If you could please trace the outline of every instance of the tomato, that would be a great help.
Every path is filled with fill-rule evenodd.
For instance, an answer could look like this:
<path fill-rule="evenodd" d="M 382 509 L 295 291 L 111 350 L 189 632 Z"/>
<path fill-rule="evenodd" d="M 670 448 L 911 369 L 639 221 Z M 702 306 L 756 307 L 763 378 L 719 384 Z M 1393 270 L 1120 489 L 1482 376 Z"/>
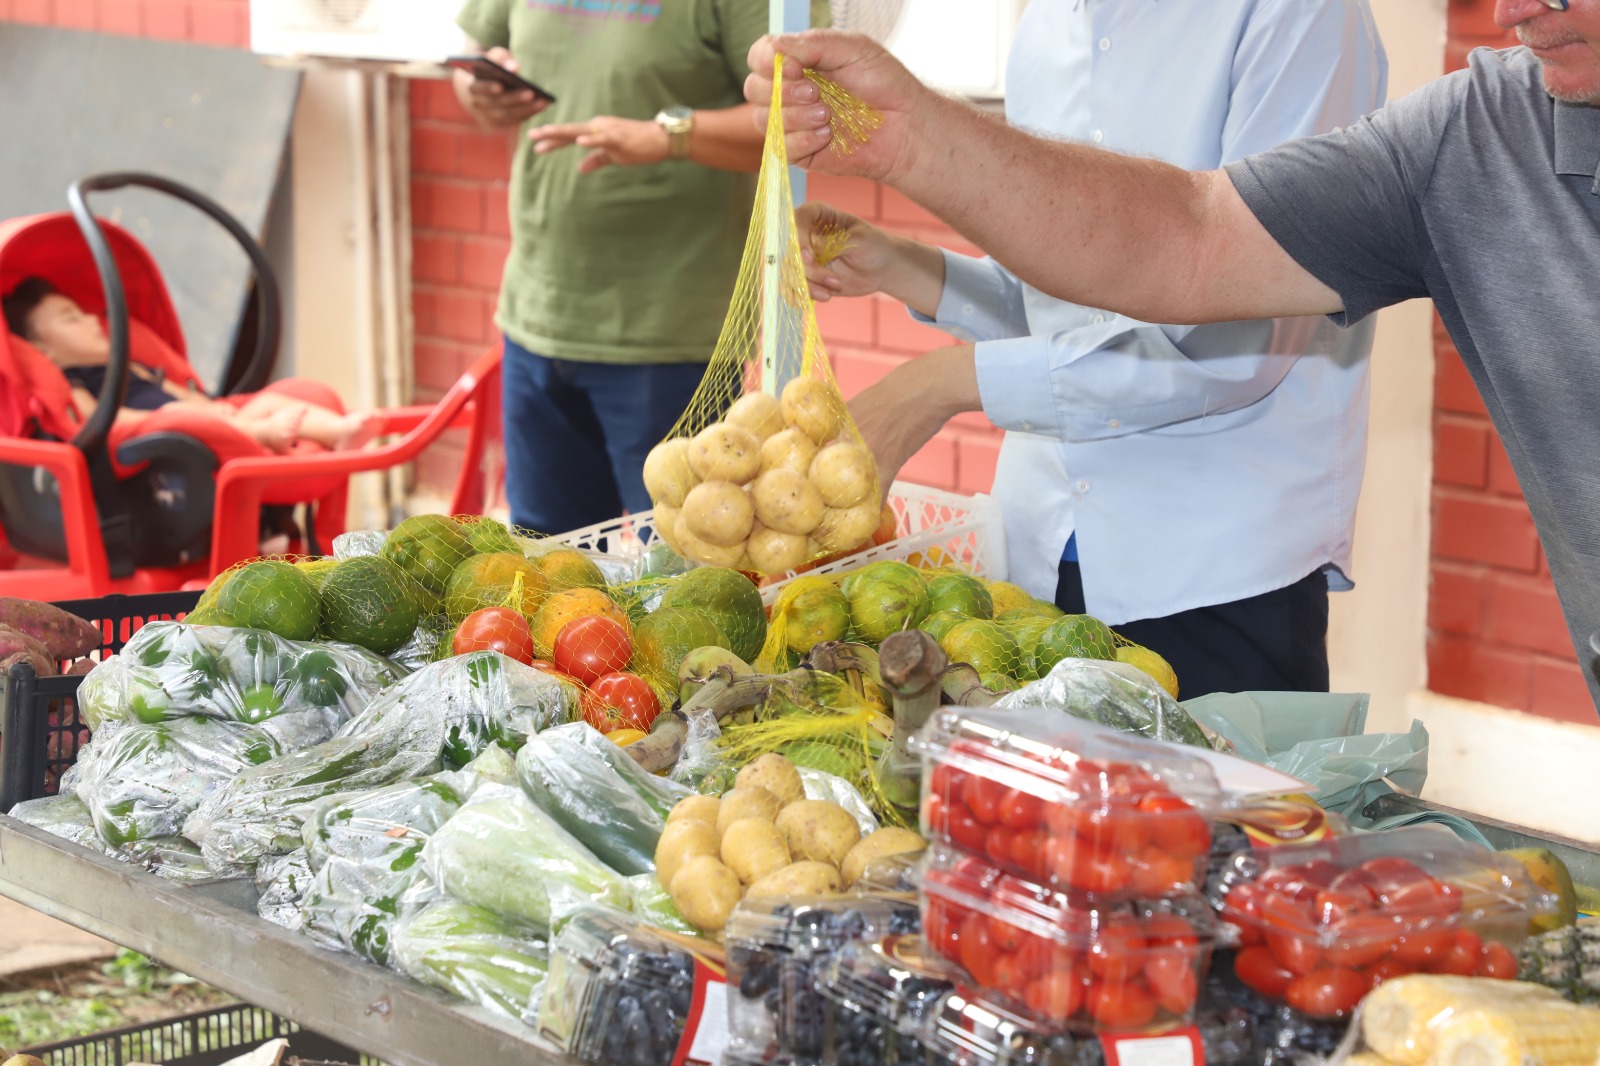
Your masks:
<path fill-rule="evenodd" d="M 925 837 L 943 837 L 948 835 L 950 827 L 950 815 L 944 799 L 938 794 L 929 794 L 923 806 L 921 826 Z"/>
<path fill-rule="evenodd" d="M 962 801 L 962 793 L 968 774 L 948 764 L 940 764 L 934 768 L 930 784 L 930 792 L 950 805 Z"/>
<path fill-rule="evenodd" d="M 1014 990 L 1024 987 L 1026 977 L 1016 953 L 1000 953 L 993 961 L 990 972 L 994 987 L 1010 994 L 1015 994 Z"/>
<path fill-rule="evenodd" d="M 1148 836 L 1152 844 L 1169 854 L 1181 858 L 1193 858 L 1208 853 L 1211 845 L 1211 826 L 1181 798 L 1169 793 L 1151 793 L 1140 799 L 1138 809 L 1151 815 L 1146 821 Z"/>
<path fill-rule="evenodd" d="M 1026 941 L 1028 934 L 1014 925 L 990 915 L 989 919 L 990 925 L 990 938 L 998 950 L 1008 953 L 1018 952 Z M 1002 987 L 1008 987 L 1005 983 L 1001 981 Z"/>
<path fill-rule="evenodd" d="M 1142 850 L 1133 861 L 1129 889 L 1135 896 L 1146 898 L 1159 898 L 1187 888 L 1194 882 L 1195 871 L 1192 859 L 1186 859 L 1162 850 L 1157 846 L 1151 845 Z"/>
<path fill-rule="evenodd" d="M 1234 973 L 1241 983 L 1261 995 L 1271 999 L 1281 999 L 1296 975 L 1281 966 L 1270 950 L 1260 945 L 1241 949 L 1234 957 Z"/>
<path fill-rule="evenodd" d="M 631 636 L 625 628 L 613 619 L 601 615 L 575 618 L 561 629 L 555 641 L 553 659 L 557 667 L 587 684 L 592 684 L 605 675 L 625 670 L 633 655 Z"/>
<path fill-rule="evenodd" d="M 1364 899 L 1361 895 L 1330 888 L 1319 890 L 1313 902 L 1314 913 L 1318 922 L 1323 925 L 1334 925 L 1361 914 L 1370 907 L 1370 895 Z"/>
<path fill-rule="evenodd" d="M 972 853 L 980 854 L 984 852 L 987 833 L 985 826 L 975 818 L 965 806 L 955 806 L 949 809 L 948 826 L 948 834 L 951 841 L 958 846 Z"/>
<path fill-rule="evenodd" d="M 1484 945 L 1477 972 L 1481 977 L 1510 980 L 1515 979 L 1518 972 L 1518 966 L 1515 954 L 1505 945 L 1495 941 Z"/>
<path fill-rule="evenodd" d="M 1302 934 L 1291 934 L 1269 928 L 1265 933 L 1266 945 L 1280 965 L 1294 974 L 1301 975 L 1311 972 L 1323 964 L 1323 956 L 1317 944 Z"/>
<path fill-rule="evenodd" d="M 1262 918 L 1265 924 L 1265 937 L 1267 945 L 1281 966 L 1297 974 L 1307 974 L 1321 964 L 1321 952 L 1314 938 L 1314 922 L 1309 901 L 1303 904 L 1288 896 L 1267 893 L 1261 903 Z"/>
<path fill-rule="evenodd" d="M 996 824 L 986 832 L 983 852 L 993 861 L 998 864 L 1010 865 L 1014 838 L 1017 834 L 1012 830 Z"/>
<path fill-rule="evenodd" d="M 975 912 L 968 915 L 960 929 L 960 962 L 979 985 L 986 987 L 995 987 L 993 967 L 998 951 L 993 941 L 990 923 L 985 915 Z"/>
<path fill-rule="evenodd" d="M 1285 999 L 1292 1007 L 1316 1018 L 1341 1018 L 1354 1010 L 1369 989 L 1369 979 L 1353 969 L 1338 967 L 1325 967 L 1295 978 L 1285 991 Z"/>
<path fill-rule="evenodd" d="M 1395 977 L 1404 976 L 1412 972 L 1412 968 L 1391 959 L 1385 959 L 1375 964 L 1362 968 L 1361 972 L 1367 977 L 1371 988 L 1375 988 L 1380 984 Z"/>
<path fill-rule="evenodd" d="M 468 615 L 457 628 L 452 641 L 453 654 L 462 655 L 477 651 L 494 650 L 531 666 L 534 656 L 532 636 L 527 620 L 521 613 L 506 607 L 490 607 L 478 610 Z"/>
<path fill-rule="evenodd" d="M 1031 934 L 1024 934 L 1024 940 L 1017 954 L 1019 964 L 1026 977 L 1036 978 L 1057 970 L 1075 967 L 1083 974 L 1085 964 L 1080 956 L 1076 956 L 1065 947 L 1043 937 Z"/>
<path fill-rule="evenodd" d="M 1370 875 L 1364 868 L 1358 867 L 1340 874 L 1328 884 L 1328 889 L 1351 895 L 1367 907 L 1375 906 L 1379 900 Z"/>
<path fill-rule="evenodd" d="M 1199 985 L 1193 958 L 1180 951 L 1164 950 L 1152 954 L 1145 962 L 1143 974 L 1161 1009 L 1173 1015 L 1185 1015 L 1191 1011 L 1198 999 Z"/>
<path fill-rule="evenodd" d="M 1141 981 L 1131 980 L 1126 982 L 1106 980 L 1091 985 L 1087 1001 L 1089 1012 L 1100 1026 L 1111 1031 L 1140 1029 L 1154 1020 L 1157 1010 L 1156 1000 Z"/>
<path fill-rule="evenodd" d="M 1125 857 L 1137 853 L 1147 842 L 1147 825 L 1150 820 L 1131 805 L 1113 804 L 1104 809 L 1091 812 L 1079 828 L 1079 835 L 1096 847 L 1117 853 Z"/>
<path fill-rule="evenodd" d="M 1089 955 L 1089 968 L 1096 977 L 1118 982 L 1126 980 L 1139 971 L 1147 945 L 1141 922 L 1129 916 L 1111 918 L 1106 921 L 1091 943 Z"/>
<path fill-rule="evenodd" d="M 1254 882 L 1242 882 L 1231 887 L 1226 895 L 1221 913 L 1223 918 L 1239 929 L 1241 946 L 1249 946 L 1263 942 L 1262 928 L 1265 922 L 1261 910 L 1261 904 L 1264 894 Z"/>
<path fill-rule="evenodd" d="M 1437 930 L 1411 933 L 1396 938 L 1392 956 L 1397 961 L 1418 968 L 1426 967 L 1449 952 L 1454 943 L 1454 936 L 1451 930 Z"/>
<path fill-rule="evenodd" d="M 1481 939 L 1475 932 L 1463 929 L 1455 932 L 1452 943 L 1448 950 L 1436 957 L 1428 967 L 1429 972 L 1465 976 L 1473 976 L 1479 968 L 1483 945 Z"/>
<path fill-rule="evenodd" d="M 1002 799 L 999 809 L 999 822 L 1009 828 L 1019 830 L 1029 830 L 1039 825 L 1042 818 L 1044 805 L 1042 799 L 1016 789 L 1010 789 Z"/>
<path fill-rule="evenodd" d="M 1011 863 L 1030 877 L 1040 881 L 1048 879 L 1049 873 L 1044 860 L 1044 849 L 1046 838 L 1042 829 L 1035 829 L 1030 831 L 1018 831 L 1013 838 L 1011 844 Z"/>
<path fill-rule="evenodd" d="M 939 955 L 951 960 L 960 960 L 960 933 L 962 921 L 950 904 L 935 898 L 929 898 L 924 909 L 925 919 L 925 935 L 928 942 Z"/>
<path fill-rule="evenodd" d="M 974 775 L 967 778 L 962 791 L 963 800 L 975 818 L 987 826 L 998 824 L 1000 805 L 1009 790 L 1003 785 L 989 778 Z"/>
<path fill-rule="evenodd" d="M 1330 887 L 1332 880 L 1341 873 L 1334 864 L 1325 860 L 1317 860 L 1290 866 L 1270 868 L 1263 873 L 1257 882 L 1263 889 L 1306 902 L 1313 902 L 1318 891 Z"/>
<path fill-rule="evenodd" d="M 1155 914 L 1143 920 L 1141 925 L 1143 936 L 1151 946 L 1191 948 L 1198 944 L 1198 936 L 1193 925 L 1185 919 L 1177 915 Z"/>
<path fill-rule="evenodd" d="M 1054 1022 L 1062 1022 L 1070 1018 L 1082 1009 L 1088 994 L 1088 986 L 1082 973 L 1069 970 L 1059 970 L 1040 977 L 1027 986 L 1024 999 L 1030 1010 Z"/>
<path fill-rule="evenodd" d="M 1325 950 L 1326 959 L 1333 966 L 1357 968 L 1371 965 L 1389 956 L 1396 945 L 1398 929 L 1392 919 L 1380 913 L 1364 912 L 1342 919 L 1334 929 L 1334 943 Z"/>
<path fill-rule="evenodd" d="M 1430 878 L 1382 887 L 1379 891 L 1380 904 L 1387 912 L 1420 918 L 1447 918 L 1458 912 L 1460 907 L 1460 892 L 1452 886 L 1447 886 Z"/>
<path fill-rule="evenodd" d="M 648 730 L 660 711 L 660 701 L 654 689 L 639 676 L 626 672 L 615 672 L 601 677 L 590 688 L 583 698 L 583 716 L 587 722 L 604 734 L 618 728 L 631 728 Z"/>

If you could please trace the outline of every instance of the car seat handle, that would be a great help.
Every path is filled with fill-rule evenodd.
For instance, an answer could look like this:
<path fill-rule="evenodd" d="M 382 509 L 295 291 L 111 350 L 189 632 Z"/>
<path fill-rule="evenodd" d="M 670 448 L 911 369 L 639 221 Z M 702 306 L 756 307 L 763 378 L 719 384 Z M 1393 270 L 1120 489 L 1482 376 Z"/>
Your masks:
<path fill-rule="evenodd" d="M 68 206 L 89 248 L 101 280 L 106 306 L 110 352 L 106 380 L 95 408 L 72 443 L 87 455 L 100 450 L 124 401 L 130 369 L 128 308 L 123 280 L 105 233 L 87 203 L 88 194 L 139 186 L 160 192 L 193 206 L 224 228 L 244 251 L 255 273 L 256 342 L 249 366 L 231 390 L 240 393 L 257 391 L 266 384 L 276 359 L 281 333 L 281 300 L 276 279 L 266 255 L 259 243 L 234 217 L 209 197 L 181 183 L 153 174 L 138 172 L 116 172 L 82 178 L 68 189 Z"/>

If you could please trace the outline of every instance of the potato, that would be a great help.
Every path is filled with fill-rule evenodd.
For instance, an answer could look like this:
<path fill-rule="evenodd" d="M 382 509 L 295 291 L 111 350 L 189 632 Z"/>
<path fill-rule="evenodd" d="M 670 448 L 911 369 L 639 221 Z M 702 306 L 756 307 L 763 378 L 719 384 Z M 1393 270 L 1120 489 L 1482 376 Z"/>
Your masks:
<path fill-rule="evenodd" d="M 719 834 L 714 824 L 695 818 L 684 818 L 668 822 L 659 838 L 654 857 L 658 881 L 664 886 L 670 886 L 676 873 L 690 859 L 703 856 L 717 857 L 720 851 Z"/>
<path fill-rule="evenodd" d="M 777 798 L 782 807 L 805 798 L 802 779 L 794 764 L 782 755 L 775 753 L 768 753 L 757 758 L 742 768 L 736 776 L 735 783 L 738 788 L 758 787 L 766 790 Z"/>
<path fill-rule="evenodd" d="M 703 481 L 727 481 L 741 485 L 753 479 L 759 472 L 761 442 L 754 435 L 738 426 L 720 423 L 703 430 L 691 440 L 688 450 L 688 462 L 695 475 Z"/>
<path fill-rule="evenodd" d="M 693 926 L 705 933 L 720 933 L 741 897 L 741 885 L 736 875 L 716 857 L 699 856 L 690 860 L 677 871 L 670 886 L 670 895 L 681 916 Z"/>
<path fill-rule="evenodd" d="M 823 499 L 807 477 L 790 470 L 776 469 L 760 475 L 750 487 L 750 496 L 753 501 L 756 515 L 764 525 L 779 532 L 804 536 L 818 527 L 825 510 Z"/>
<path fill-rule="evenodd" d="M 681 517 L 676 526 L 676 542 L 671 545 L 678 553 L 691 560 L 713 566 L 735 568 L 745 555 L 743 543 L 729 547 L 713 545 L 694 535 L 685 521 Z"/>
<path fill-rule="evenodd" d="M 716 825 L 720 801 L 716 796 L 692 795 L 681 799 L 671 810 L 667 819 L 668 824 L 684 819 L 697 819 L 714 826 Z"/>
<path fill-rule="evenodd" d="M 791 853 L 797 861 L 808 860 L 828 863 L 837 867 L 861 838 L 860 828 L 854 817 L 842 807 L 831 802 L 818 800 L 799 800 L 783 808 L 776 820 L 776 827 L 783 832 Z"/>
<path fill-rule="evenodd" d="M 756 392 L 744 395 L 731 406 L 724 417 L 724 422 L 746 430 L 759 441 L 764 441 L 785 428 L 780 404 L 778 400 L 768 394 Z"/>
<path fill-rule="evenodd" d="M 842 891 L 842 883 L 838 870 L 830 864 L 813 861 L 799 861 L 772 873 L 751 884 L 746 894 L 747 899 L 772 898 L 788 898 L 836 894 Z"/>
<path fill-rule="evenodd" d="M 729 825 L 722 838 L 720 853 L 721 860 L 734 872 L 741 882 L 747 885 L 790 864 L 790 854 L 783 836 L 769 820 L 752 817 L 738 820 Z"/>
<path fill-rule="evenodd" d="M 807 474 L 817 451 L 817 446 L 801 429 L 783 429 L 762 443 L 759 455 L 761 474 L 778 469 L 788 469 L 800 474 Z"/>
<path fill-rule="evenodd" d="M 47 1066 L 44 1062 L 35 1056 L 23 1054 L 19 1054 L 5 1059 L 3 1066 Z"/>
<path fill-rule="evenodd" d="M 699 480 L 690 467 L 688 460 L 689 440 L 680 438 L 664 441 L 652 448 L 645 460 L 643 468 L 643 479 L 648 492 L 657 506 L 681 507 L 687 494 Z"/>
<path fill-rule="evenodd" d="M 856 550 L 866 544 L 876 530 L 881 519 L 881 510 L 876 500 L 868 501 L 847 509 L 827 508 L 819 525 L 812 535 L 826 552 L 844 552 Z"/>
<path fill-rule="evenodd" d="M 653 510 L 653 521 L 656 534 L 670 545 L 676 549 L 678 542 L 678 525 L 681 515 L 679 508 L 659 503 Z"/>
<path fill-rule="evenodd" d="M 746 549 L 751 569 L 762 574 L 780 574 L 795 570 L 816 556 L 808 549 L 809 538 L 780 532 L 767 528 L 758 521 L 746 543 Z"/>
<path fill-rule="evenodd" d="M 746 818 L 755 817 L 771 822 L 777 818 L 782 805 L 776 796 L 765 788 L 756 786 L 737 786 L 722 797 L 716 827 L 720 837 L 733 822 Z"/>
<path fill-rule="evenodd" d="M 820 449 L 810 466 L 807 476 L 825 505 L 835 508 L 849 508 L 860 504 L 872 497 L 876 484 L 875 462 L 865 446 L 849 441 L 838 441 Z"/>
<path fill-rule="evenodd" d="M 694 488 L 687 497 L 680 517 L 680 539 L 685 525 L 692 536 L 716 547 L 734 547 L 742 545 L 751 533 L 755 516 L 750 496 L 739 486 L 727 481 L 706 481 Z"/>
<path fill-rule="evenodd" d="M 791 427 L 800 429 L 816 444 L 820 446 L 837 435 L 841 424 L 841 412 L 846 408 L 837 390 L 817 378 L 800 377 L 793 380 L 784 388 L 780 403 L 785 422 Z"/>
<path fill-rule="evenodd" d="M 912 830 L 895 827 L 881 828 L 859 841 L 846 855 L 841 864 L 841 874 L 846 887 L 853 887 L 870 864 L 878 859 L 890 856 L 920 851 L 926 848 L 927 842 Z"/>

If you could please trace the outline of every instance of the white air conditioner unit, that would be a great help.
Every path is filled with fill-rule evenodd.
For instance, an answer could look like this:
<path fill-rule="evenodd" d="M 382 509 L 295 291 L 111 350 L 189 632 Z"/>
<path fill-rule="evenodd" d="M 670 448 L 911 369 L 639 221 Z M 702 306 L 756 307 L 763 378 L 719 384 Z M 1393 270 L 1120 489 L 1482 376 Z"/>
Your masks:
<path fill-rule="evenodd" d="M 467 38 L 455 22 L 463 0 L 250 0 L 251 50 L 259 54 L 296 57 L 329 57 L 406 62 L 436 62 L 463 51 Z"/>
<path fill-rule="evenodd" d="M 1019 21 L 1028 0 L 905 0 L 900 17 L 884 44 L 925 83 L 944 91 L 978 100 L 998 100 L 1004 97 L 1007 61 Z"/>

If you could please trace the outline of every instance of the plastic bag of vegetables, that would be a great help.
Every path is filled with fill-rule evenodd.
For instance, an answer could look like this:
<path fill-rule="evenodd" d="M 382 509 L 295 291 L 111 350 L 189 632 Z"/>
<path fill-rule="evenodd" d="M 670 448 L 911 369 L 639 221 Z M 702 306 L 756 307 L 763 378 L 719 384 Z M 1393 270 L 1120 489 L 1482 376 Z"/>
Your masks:
<path fill-rule="evenodd" d="M 62 794 L 18 803 L 10 813 L 11 817 L 93 851 L 141 867 L 166 879 L 182 883 L 195 883 L 213 878 L 194 845 L 181 837 L 169 836 L 137 840 L 119 847 L 106 843 L 96 828 L 90 810 L 76 795 Z"/>
<path fill-rule="evenodd" d="M 626 910 L 631 905 L 629 884 L 515 787 L 485 785 L 424 845 L 423 858 L 429 876 L 449 897 L 487 909 L 544 932 L 552 929 L 579 907 L 595 902 Z"/>
<path fill-rule="evenodd" d="M 1059 661 L 1044 678 L 999 698 L 995 706 L 1010 709 L 1054 708 L 1122 732 L 1164 741 L 1231 751 L 1231 745 L 1219 738 L 1216 744 L 1185 710 L 1150 675 L 1134 667 L 1111 661 L 1071 658 Z"/>
<path fill-rule="evenodd" d="M 324 739 L 405 672 L 393 663 L 356 646 L 290 641 L 261 630 L 153 622 L 138 631 L 121 652 L 96 666 L 81 683 L 78 702 L 85 721 L 96 733 L 108 722 L 159 722 L 193 715 L 259 725 L 283 715 L 314 714 L 320 723 L 320 736 L 309 737 L 309 743 Z"/>
<path fill-rule="evenodd" d="M 690 793 L 687 788 L 649 774 L 621 749 L 588 724 L 580 722 L 549 729 L 530 739 L 516 757 L 517 777 L 533 802 L 610 868 L 626 876 L 654 872 L 654 852 L 668 814 L 677 801 Z"/>
<path fill-rule="evenodd" d="M 399 969 L 410 977 L 514 1019 L 521 1019 L 547 976 L 548 944 L 534 931 L 483 908 L 449 899 L 439 899 L 422 906 L 398 921 L 394 930 L 393 955 Z"/>
<path fill-rule="evenodd" d="M 260 917 L 290 930 L 299 930 L 303 925 L 302 903 L 303 897 L 312 877 L 306 850 L 299 848 L 285 855 L 266 858 L 259 863 L 255 872 L 255 882 L 258 893 L 257 912 Z"/>
<path fill-rule="evenodd" d="M 208 862 L 218 869 L 252 865 L 265 855 L 289 851 L 299 845 L 305 805 L 338 793 L 375 788 L 464 766 L 494 743 L 515 751 L 536 730 L 564 722 L 578 712 L 579 695 L 572 684 L 493 652 L 480 652 L 431 664 L 387 690 L 328 742 L 270 761 L 243 774 L 210 797 L 185 823 L 183 834 L 201 845 Z"/>

